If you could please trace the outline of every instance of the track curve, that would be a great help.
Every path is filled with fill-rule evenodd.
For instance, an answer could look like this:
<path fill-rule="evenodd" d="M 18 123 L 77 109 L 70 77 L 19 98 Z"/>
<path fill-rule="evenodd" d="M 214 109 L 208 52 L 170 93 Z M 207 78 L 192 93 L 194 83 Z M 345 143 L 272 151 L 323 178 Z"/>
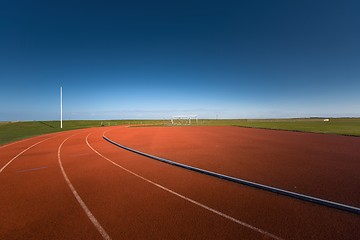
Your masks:
<path fill-rule="evenodd" d="M 110 139 L 103 135 L 103 138 L 110 143 L 114 145 L 134 153 L 162 162 L 178 167 L 210 176 L 251 187 L 286 196 L 305 201 L 341 210 L 360 215 L 360 208 L 356 207 L 322 199 L 311 196 L 289 191 L 261 184 L 230 176 L 194 167 L 189 165 L 183 164 L 167 159 L 156 156 L 136 150 L 120 144 Z"/>
<path fill-rule="evenodd" d="M 334 135 L 304 133 L 230 127 L 173 127 L 163 130 L 159 127 L 145 128 L 137 127 L 135 128 L 113 129 L 105 133 L 107 137 L 125 146 L 163 158 L 170 159 L 176 162 L 234 177 L 248 180 L 254 182 L 337 202 L 352 206 L 360 207 L 360 177 L 358 173 L 360 169 L 360 138 Z"/>
<path fill-rule="evenodd" d="M 118 148 L 102 139 L 103 132 L 109 130 L 114 133 L 125 131 L 124 127 L 111 127 L 69 131 L 34 146 L 23 152 L 0 173 L 0 210 L 2 214 L 0 228 L 0 239 L 105 239 L 76 199 L 61 169 L 62 167 L 72 186 L 94 217 L 112 239 L 253 239 L 353 239 L 360 234 L 358 227 L 360 220 L 358 216 L 301 203 L 291 200 L 206 177 L 180 169 L 176 169 Z M 14 144 L 0 150 L 0 167 L 40 139 Z M 254 227 L 253 229 L 239 224 L 209 210 L 211 209 Z M 194 203 L 198 203 L 210 209 L 206 209 Z M 188 201 L 180 196 L 194 201 Z M 178 194 L 171 193 L 164 188 Z M 117 166 L 122 166 L 126 171 Z"/>

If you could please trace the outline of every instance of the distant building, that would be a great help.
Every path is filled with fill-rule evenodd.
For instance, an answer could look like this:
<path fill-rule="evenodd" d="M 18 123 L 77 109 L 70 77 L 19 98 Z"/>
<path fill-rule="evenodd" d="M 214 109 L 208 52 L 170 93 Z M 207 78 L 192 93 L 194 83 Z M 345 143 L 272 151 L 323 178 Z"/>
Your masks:
<path fill-rule="evenodd" d="M 326 122 L 329 122 L 329 119 L 325 119 L 322 121 Z"/>

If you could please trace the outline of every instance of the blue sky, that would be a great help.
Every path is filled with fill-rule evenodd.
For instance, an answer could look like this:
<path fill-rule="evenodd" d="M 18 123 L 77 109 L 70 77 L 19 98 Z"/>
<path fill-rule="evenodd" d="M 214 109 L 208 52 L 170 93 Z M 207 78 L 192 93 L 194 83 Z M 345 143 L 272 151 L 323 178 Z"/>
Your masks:
<path fill-rule="evenodd" d="M 59 118 L 59 85 L 63 86 L 64 119 L 127 119 L 168 118 L 172 115 L 183 114 L 196 114 L 201 118 L 265 118 L 322 116 L 333 117 L 345 116 L 360 117 L 360 3 L 356 1 L 146 1 L 15 1 L 0 2 L 0 121 L 13 120 L 51 120 Z"/>

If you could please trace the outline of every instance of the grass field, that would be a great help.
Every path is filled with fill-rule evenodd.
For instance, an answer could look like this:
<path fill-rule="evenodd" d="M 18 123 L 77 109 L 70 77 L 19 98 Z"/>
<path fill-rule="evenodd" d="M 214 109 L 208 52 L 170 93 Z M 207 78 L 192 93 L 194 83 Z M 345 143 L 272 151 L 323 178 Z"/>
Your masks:
<path fill-rule="evenodd" d="M 157 124 L 162 123 L 161 121 L 147 120 L 149 121 L 137 120 L 124 120 L 120 121 L 112 120 L 70 120 L 68 121 L 63 121 L 63 127 L 64 128 L 60 129 L 60 121 L 38 121 L 16 122 L 0 122 L 0 145 L 11 142 L 43 134 L 84 128 L 105 126 L 126 125 L 153 124 Z"/>
<path fill-rule="evenodd" d="M 193 125 L 204 126 L 235 126 L 272 129 L 283 130 L 308 132 L 337 134 L 355 136 L 360 136 L 360 118 L 340 118 L 336 119 L 332 119 L 328 122 L 325 122 L 321 119 L 237 119 L 228 120 L 224 119 L 217 120 L 205 119 L 200 119 L 197 124 L 193 120 Z M 60 129 L 59 121 L 40 121 L 18 122 L 0 122 L 0 145 L 18 140 L 43 134 L 83 128 L 106 126 L 127 125 L 131 125 L 166 126 L 170 126 L 170 120 L 102 120 L 72 120 L 63 122 L 63 129 Z"/>
<path fill-rule="evenodd" d="M 200 124 L 207 125 L 226 125 L 246 127 L 259 128 L 271 129 L 282 130 L 297 131 L 319 133 L 327 133 L 344 135 L 355 136 L 360 136 L 360 118 L 333 118 L 328 122 L 324 122 L 323 119 L 269 119 L 227 120 L 202 120 Z"/>

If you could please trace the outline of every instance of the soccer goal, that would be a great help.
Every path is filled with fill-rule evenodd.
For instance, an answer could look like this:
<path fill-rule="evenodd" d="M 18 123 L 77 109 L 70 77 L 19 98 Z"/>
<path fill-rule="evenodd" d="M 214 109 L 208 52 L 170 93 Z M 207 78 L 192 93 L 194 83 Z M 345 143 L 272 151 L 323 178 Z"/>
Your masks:
<path fill-rule="evenodd" d="M 107 121 L 102 121 L 100 125 L 102 127 L 107 126 L 111 126 L 111 123 Z"/>
<path fill-rule="evenodd" d="M 178 115 L 174 116 L 171 116 L 171 124 L 174 125 L 191 125 L 193 119 L 196 123 L 198 123 L 198 119 L 197 115 Z"/>

